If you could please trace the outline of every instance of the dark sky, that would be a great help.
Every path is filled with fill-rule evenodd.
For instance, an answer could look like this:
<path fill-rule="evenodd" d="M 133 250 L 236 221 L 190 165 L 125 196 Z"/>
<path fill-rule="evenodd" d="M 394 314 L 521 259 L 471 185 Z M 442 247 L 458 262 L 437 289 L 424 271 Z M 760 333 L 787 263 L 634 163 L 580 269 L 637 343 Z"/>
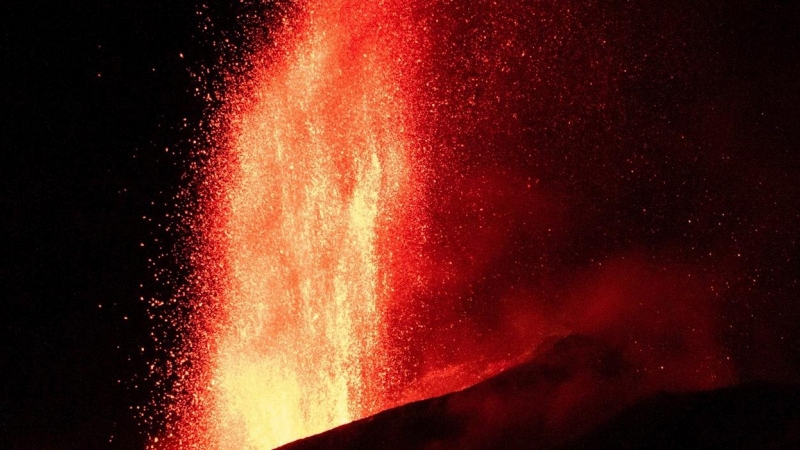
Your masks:
<path fill-rule="evenodd" d="M 169 296 L 169 290 L 155 281 L 151 260 L 166 254 L 174 238 L 159 228 L 183 182 L 188 151 L 205 104 L 192 93 L 198 85 L 190 72 L 217 59 L 210 42 L 224 34 L 236 40 L 235 14 L 255 10 L 254 5 L 203 8 L 190 2 L 77 0 L 64 2 L 12 1 L 1 4 L 0 53 L 3 69 L 0 144 L 0 302 L 0 448 L 142 448 L 144 439 L 130 408 L 147 403 L 151 388 L 142 379 L 153 351 L 145 298 Z M 520 181 L 532 176 L 554 191 L 571 197 L 575 238 L 547 248 L 563 272 L 584 270 L 591 259 L 637 251 L 704 268 L 709 277 L 734 283 L 722 307 L 714 310 L 731 330 L 719 338 L 734 356 L 742 377 L 796 380 L 800 361 L 797 300 L 800 150 L 800 90 L 800 15 L 793 1 L 702 2 L 702 7 L 659 7 L 643 1 L 609 3 L 609 11 L 595 5 L 580 10 L 603 14 L 604 33 L 633 46 L 601 52 L 615 70 L 632 69 L 631 77 L 609 83 L 624 104 L 600 116 L 570 105 L 529 107 L 522 135 L 542 122 L 556 125 L 547 133 L 529 137 L 540 148 L 537 163 L 511 156 L 499 164 L 520 166 Z M 571 140 L 600 135 L 604 144 L 636 147 L 639 151 L 597 154 L 587 147 L 571 156 L 594 155 L 590 165 L 558 159 Z M 500 252 L 505 259 L 497 265 L 498 283 L 512 284 L 521 277 L 514 263 L 514 248 L 539 248 L 518 234 Z M 582 86 L 577 80 L 592 67 L 576 46 L 552 60 L 577 59 L 579 71 L 543 71 L 565 77 L 543 87 Z M 626 163 L 639 173 L 673 174 L 663 189 L 638 175 L 608 186 Z M 724 259 L 703 259 L 705 253 L 734 252 L 731 235 L 749 260 L 740 267 L 718 267 Z M 460 166 L 463 174 L 496 164 L 497 160 L 478 154 Z M 476 201 L 495 202 L 506 194 L 491 189 Z M 466 283 L 489 297 L 497 285 Z M 579 131 L 566 129 L 569 115 L 584 121 Z M 556 121 L 539 117 L 554 108 L 565 114 Z M 722 231 L 705 223 L 698 230 L 690 221 L 719 221 Z M 206 16 L 213 16 L 214 30 L 202 32 Z M 440 247 L 453 254 L 459 244 L 443 242 Z M 491 315 L 482 315 L 479 324 L 492 328 Z M 462 298 L 463 294 L 443 288 L 445 297 Z M 614 122 L 609 126 L 587 122 L 595 118 Z M 453 142 L 472 138 L 453 132 Z M 472 208 L 455 200 L 454 210 Z M 591 23 L 591 16 L 574 18 L 576 22 Z M 437 226 L 450 226 L 444 213 Z M 485 89 L 512 89 L 500 83 Z M 545 282 L 525 289 L 546 289 Z M 639 214 L 649 206 L 656 215 Z M 781 367 L 762 368 L 773 360 Z M 579 29 L 572 42 L 582 42 Z M 669 150 L 672 160 L 658 156 Z M 543 101 L 558 97 L 538 94 Z"/>
<path fill-rule="evenodd" d="M 128 1 L 3 2 L 0 52 L 3 61 L 0 199 L 2 214 L 0 281 L 2 296 L 0 412 L 0 448 L 141 448 L 144 442 L 129 407 L 146 403 L 148 388 L 136 389 L 137 377 L 145 374 L 150 329 L 141 297 L 150 298 L 158 288 L 147 260 L 163 254 L 152 245 L 160 232 L 155 224 L 177 192 L 182 170 L 177 151 L 186 150 L 185 140 L 192 135 L 181 131 L 183 117 L 196 122 L 203 105 L 190 94 L 193 88 L 187 60 L 204 47 L 197 37 L 200 25 L 193 2 Z"/>

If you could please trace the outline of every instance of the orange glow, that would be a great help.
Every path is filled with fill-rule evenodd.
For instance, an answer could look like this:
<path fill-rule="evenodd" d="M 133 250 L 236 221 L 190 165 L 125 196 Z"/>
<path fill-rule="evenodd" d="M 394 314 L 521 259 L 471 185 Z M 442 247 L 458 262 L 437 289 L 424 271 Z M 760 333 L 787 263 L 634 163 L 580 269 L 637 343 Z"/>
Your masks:
<path fill-rule="evenodd" d="M 409 144 L 396 71 L 381 18 L 385 11 L 358 1 L 341 0 L 305 6 L 291 34 L 280 38 L 281 56 L 271 52 L 230 106 L 228 146 L 221 159 L 225 178 L 214 230 L 207 230 L 220 268 L 214 272 L 219 287 L 210 331 L 204 388 L 197 388 L 203 424 L 195 426 L 194 446 L 224 449 L 267 449 L 344 424 L 386 407 L 380 395 L 384 357 L 380 345 L 382 310 L 389 294 L 387 266 L 400 209 L 410 205 L 411 180 Z"/>
<path fill-rule="evenodd" d="M 350 0 L 265 1 L 271 12 L 283 8 L 266 45 L 257 31 L 250 42 L 263 48 L 216 69 L 228 75 L 206 118 L 214 150 L 197 149 L 191 180 L 174 219 L 181 239 L 177 294 L 164 306 L 153 299 L 153 317 L 166 323 L 150 370 L 157 399 L 139 414 L 152 428 L 151 449 L 269 449 L 405 403 L 462 389 L 547 350 L 560 337 L 576 333 L 615 349 L 641 379 L 625 387 L 629 400 L 660 389 L 704 389 L 734 382 L 734 368 L 717 338 L 736 289 L 719 287 L 746 278 L 739 260 L 714 260 L 712 234 L 684 221 L 699 214 L 714 186 L 700 181 L 694 194 L 685 177 L 715 169 L 688 157 L 698 145 L 659 115 L 628 120 L 641 112 L 640 83 L 662 89 L 660 64 L 651 65 L 653 80 L 618 76 L 623 68 L 642 61 L 625 46 L 641 41 L 627 28 L 634 11 L 607 12 L 569 2 Z M 597 407 L 588 392 L 606 392 L 605 380 L 587 389 L 582 382 L 549 412 L 557 423 L 569 411 Z M 664 169 L 663 189 L 651 190 Z M 676 47 L 675 61 L 692 59 Z M 675 211 L 680 221 L 651 209 Z M 676 159 L 666 151 L 679 143 Z M 716 223 L 717 211 L 703 222 Z"/>

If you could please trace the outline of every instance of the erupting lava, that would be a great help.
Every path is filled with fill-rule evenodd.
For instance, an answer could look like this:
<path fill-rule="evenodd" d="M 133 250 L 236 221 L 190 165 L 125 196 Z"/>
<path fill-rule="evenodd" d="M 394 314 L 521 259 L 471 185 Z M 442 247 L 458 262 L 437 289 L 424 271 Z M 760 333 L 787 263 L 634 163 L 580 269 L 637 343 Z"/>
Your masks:
<path fill-rule="evenodd" d="M 360 398 L 370 387 L 364 369 L 378 363 L 377 340 L 381 320 L 378 234 L 407 171 L 399 107 L 387 75 L 386 58 L 377 42 L 366 40 L 353 46 L 348 25 L 331 21 L 325 16 L 338 11 L 334 9 L 314 13 L 285 65 L 260 75 L 263 83 L 253 96 L 253 103 L 242 109 L 233 144 L 235 176 L 229 189 L 230 209 L 226 222 L 227 239 L 223 251 L 227 267 L 225 324 L 211 368 L 216 386 L 217 433 L 222 447 L 241 448 L 252 444 L 265 449 L 348 422 L 368 411 L 371 398 Z"/>
<path fill-rule="evenodd" d="M 191 390 L 202 411 L 193 423 L 180 424 L 180 445 L 227 449 L 270 448 L 352 421 L 385 407 L 379 393 L 388 362 L 381 348 L 382 311 L 389 295 L 391 274 L 386 271 L 398 227 L 413 201 L 409 141 L 400 91 L 396 50 L 386 27 L 387 4 L 347 1 L 307 2 L 278 40 L 281 53 L 266 50 L 268 63 L 259 64 L 227 108 L 227 148 L 221 150 L 218 179 L 224 178 L 212 218 L 203 218 L 212 256 L 205 259 L 218 268 L 209 268 L 217 288 L 213 304 L 198 311 L 213 316 L 203 338 L 209 349 L 202 363 L 205 372 Z"/>
<path fill-rule="evenodd" d="M 630 363 L 636 382 L 621 381 L 613 399 L 631 401 L 656 391 L 711 389 L 736 381 L 726 349 L 718 343 L 720 305 L 739 301 L 735 291 L 719 290 L 746 278 L 729 236 L 740 236 L 737 224 L 721 230 L 732 213 L 727 196 L 709 197 L 730 174 L 714 157 L 700 165 L 695 152 L 705 146 L 703 132 L 682 130 L 682 116 L 645 115 L 640 91 L 685 93 L 683 82 L 696 76 L 689 45 L 664 55 L 664 60 L 633 77 L 641 55 L 662 52 L 661 41 L 638 36 L 692 36 L 694 26 L 668 20 L 656 34 L 662 15 L 654 12 L 649 27 L 629 27 L 641 18 L 639 9 L 569 1 L 535 2 L 404 2 L 400 0 L 305 0 L 285 16 L 275 42 L 250 56 L 251 72 L 228 80 L 225 105 L 214 115 L 216 148 L 199 177 L 198 208 L 190 221 L 196 244 L 188 258 L 194 271 L 184 289 L 191 318 L 170 323 L 185 337 L 183 350 L 164 358 L 162 389 L 178 397 L 164 414 L 167 431 L 152 439 L 152 447 L 217 449 L 272 448 L 404 403 L 461 389 L 530 357 L 543 342 L 570 334 L 586 335 Z M 582 378 L 558 391 L 540 414 L 553 424 L 584 420 L 595 399 L 606 398 L 608 384 Z M 715 229 L 695 227 L 701 217 Z"/>

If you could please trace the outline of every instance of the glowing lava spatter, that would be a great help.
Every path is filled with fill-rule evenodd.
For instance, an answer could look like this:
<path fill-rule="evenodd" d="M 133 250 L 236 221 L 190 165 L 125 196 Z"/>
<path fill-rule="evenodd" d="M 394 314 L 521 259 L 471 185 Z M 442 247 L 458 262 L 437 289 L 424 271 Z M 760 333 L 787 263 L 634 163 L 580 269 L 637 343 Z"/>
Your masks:
<path fill-rule="evenodd" d="M 224 88 L 225 104 L 211 117 L 216 145 L 190 194 L 200 198 L 190 220 L 196 245 L 186 260 L 193 270 L 169 324 L 184 339 L 173 357 L 173 340 L 162 338 L 161 385 L 173 406 L 144 417 L 166 429 L 150 442 L 159 448 L 270 448 L 403 403 L 464 388 L 544 349 L 555 335 L 579 334 L 619 352 L 618 377 L 629 367 L 636 379 L 621 378 L 612 400 L 633 401 L 658 390 L 709 389 L 734 382 L 736 372 L 718 339 L 736 324 L 721 320 L 750 296 L 760 262 L 744 263 L 739 240 L 757 224 L 735 218 L 745 210 L 729 199 L 729 146 L 684 119 L 707 109 L 709 98 L 688 98 L 718 81 L 721 65 L 709 70 L 695 51 L 706 45 L 671 45 L 664 35 L 708 42 L 708 21 L 692 19 L 688 7 L 609 8 L 600 3 L 555 0 L 547 2 L 356 0 L 305 0 L 288 14 L 275 43 L 248 57 L 249 74 L 233 77 Z M 543 422 L 582 420 L 609 393 L 606 381 L 581 377 L 573 384 L 557 391 Z M 751 247 L 762 251 L 761 237 Z M 709 149 L 699 160 L 697 148 Z"/>
<path fill-rule="evenodd" d="M 302 8 L 294 29 L 279 39 L 281 53 L 270 52 L 270 63 L 256 69 L 239 98 L 232 100 L 226 119 L 230 124 L 227 149 L 222 150 L 223 191 L 208 233 L 215 254 L 210 258 L 220 291 L 207 313 L 214 315 L 205 370 L 205 386 L 194 387 L 196 401 L 205 406 L 190 440 L 193 446 L 224 449 L 271 448 L 352 421 L 384 407 L 379 392 L 385 362 L 380 343 L 382 311 L 390 291 L 388 267 L 393 231 L 411 202 L 410 149 L 390 33 L 385 29 L 387 6 L 358 1 L 310 2 Z"/>

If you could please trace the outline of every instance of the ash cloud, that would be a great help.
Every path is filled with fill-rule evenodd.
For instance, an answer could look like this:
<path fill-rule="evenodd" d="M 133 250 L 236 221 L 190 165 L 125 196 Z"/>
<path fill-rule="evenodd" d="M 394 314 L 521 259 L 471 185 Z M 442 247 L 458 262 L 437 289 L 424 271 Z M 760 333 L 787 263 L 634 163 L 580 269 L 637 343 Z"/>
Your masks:
<path fill-rule="evenodd" d="M 418 27 L 427 30 L 429 56 L 417 69 L 428 82 L 414 94 L 432 108 L 419 111 L 426 129 L 417 132 L 431 166 L 427 223 L 416 244 L 425 256 L 416 262 L 422 281 L 405 291 L 413 311 L 397 315 L 393 326 L 405 366 L 406 400 L 454 386 L 462 387 L 531 355 L 549 336 L 584 335 L 619 353 L 639 379 L 620 388 L 633 398 L 663 389 L 676 391 L 714 388 L 752 379 L 798 381 L 799 334 L 791 324 L 800 318 L 791 288 L 798 281 L 796 225 L 798 214 L 797 157 L 789 150 L 797 139 L 797 128 L 789 123 L 799 110 L 782 95 L 797 98 L 798 88 L 788 75 L 798 66 L 780 53 L 780 41 L 795 49 L 788 24 L 776 19 L 778 8 L 754 10 L 742 2 L 674 2 L 664 6 L 637 2 L 476 2 L 467 4 L 435 3 L 417 7 Z M 567 389 L 578 403 L 600 386 L 589 377 Z M 753 28 L 751 22 L 760 17 L 778 22 L 771 30 Z M 561 415 L 556 404 L 549 418 Z"/>

